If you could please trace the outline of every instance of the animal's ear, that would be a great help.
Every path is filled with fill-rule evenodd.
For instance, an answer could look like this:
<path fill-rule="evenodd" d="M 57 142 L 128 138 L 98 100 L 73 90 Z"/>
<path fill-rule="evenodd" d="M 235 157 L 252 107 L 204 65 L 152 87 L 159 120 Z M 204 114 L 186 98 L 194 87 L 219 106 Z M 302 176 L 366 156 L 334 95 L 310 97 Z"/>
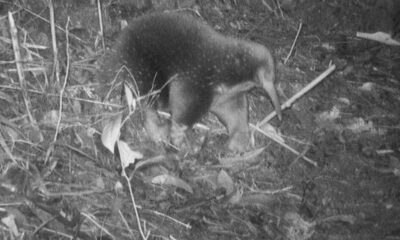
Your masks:
<path fill-rule="evenodd" d="M 273 71 L 271 70 L 269 71 L 262 67 L 263 68 L 258 69 L 257 74 L 257 79 L 261 84 L 263 88 L 268 94 L 273 104 L 279 120 L 282 120 L 282 116 L 280 102 L 274 84 L 275 75 Z"/>

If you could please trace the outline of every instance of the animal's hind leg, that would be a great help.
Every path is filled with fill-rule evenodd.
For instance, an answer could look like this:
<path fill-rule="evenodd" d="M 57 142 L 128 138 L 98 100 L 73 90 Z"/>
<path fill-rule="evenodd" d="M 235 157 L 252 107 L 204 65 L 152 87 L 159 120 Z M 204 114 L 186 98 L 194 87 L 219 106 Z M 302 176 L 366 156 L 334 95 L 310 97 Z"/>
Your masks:
<path fill-rule="evenodd" d="M 151 107 L 149 107 L 145 109 L 144 114 L 145 118 L 144 125 L 146 131 L 151 140 L 157 143 L 163 142 L 164 143 L 168 142 L 169 130 L 169 125 L 164 121 L 162 121 L 155 108 Z"/>
<path fill-rule="evenodd" d="M 211 91 L 207 91 L 196 85 L 188 79 L 180 77 L 171 82 L 169 88 L 169 106 L 172 119 L 170 135 L 172 143 L 180 149 L 187 150 L 193 152 L 197 152 L 197 146 L 194 146 L 194 142 L 199 142 L 194 139 L 188 139 L 186 132 L 193 124 L 197 122 L 208 109 L 211 103 Z"/>
<path fill-rule="evenodd" d="M 217 116 L 220 121 L 224 124 L 228 131 L 229 135 L 229 139 L 227 145 L 230 150 L 235 151 L 242 152 L 247 150 L 249 143 L 249 139 L 248 112 L 248 106 L 246 94 L 244 92 L 227 98 L 222 94 L 215 96 L 215 99 L 211 107 L 210 111 Z"/>

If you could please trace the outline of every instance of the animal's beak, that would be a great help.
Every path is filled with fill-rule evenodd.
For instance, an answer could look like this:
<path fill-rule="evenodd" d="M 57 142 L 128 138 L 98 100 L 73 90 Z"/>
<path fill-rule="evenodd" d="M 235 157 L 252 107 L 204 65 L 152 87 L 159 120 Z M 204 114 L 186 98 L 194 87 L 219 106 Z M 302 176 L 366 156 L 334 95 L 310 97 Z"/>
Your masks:
<path fill-rule="evenodd" d="M 274 79 L 275 77 L 273 72 L 266 72 L 265 69 L 261 69 L 258 73 L 258 77 L 264 89 L 268 94 L 274 106 L 277 115 L 279 120 L 281 121 L 282 120 L 282 116 L 280 102 L 274 84 Z"/>
<path fill-rule="evenodd" d="M 280 102 L 278 98 L 276 90 L 273 82 L 272 82 L 269 81 L 264 84 L 264 88 L 270 97 L 274 106 L 276 112 L 279 120 L 281 121 L 282 120 L 282 116 Z"/>

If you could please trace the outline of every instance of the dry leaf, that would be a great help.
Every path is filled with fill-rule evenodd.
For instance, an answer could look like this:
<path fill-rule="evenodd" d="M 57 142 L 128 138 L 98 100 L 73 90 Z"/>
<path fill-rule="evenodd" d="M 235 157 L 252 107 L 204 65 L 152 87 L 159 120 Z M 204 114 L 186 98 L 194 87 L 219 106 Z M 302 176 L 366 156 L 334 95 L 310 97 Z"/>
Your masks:
<path fill-rule="evenodd" d="M 99 189 L 103 190 L 105 189 L 105 185 L 104 181 L 102 177 L 97 177 L 95 181 L 95 186 Z"/>
<path fill-rule="evenodd" d="M 376 88 L 375 84 L 371 82 L 367 82 L 363 84 L 359 89 L 363 91 L 369 92 L 373 90 L 375 88 Z"/>
<path fill-rule="evenodd" d="M 28 136 L 28 139 L 33 143 L 37 143 L 35 144 L 41 143 L 44 139 L 43 135 L 38 126 L 37 126 L 33 124 L 30 124 L 24 128 L 25 132 Z"/>
<path fill-rule="evenodd" d="M 296 213 L 292 212 L 289 212 L 285 214 L 284 219 L 289 223 L 286 228 L 286 235 L 288 239 L 292 239 L 305 240 L 310 239 L 313 235 L 315 231 L 315 222 L 308 222 L 302 219 L 301 216 Z"/>
<path fill-rule="evenodd" d="M 371 40 L 375 41 L 389 45 L 396 46 L 400 46 L 400 42 L 399 42 L 395 40 L 387 33 L 383 32 L 367 33 L 361 32 L 357 32 L 356 35 L 357 37 Z"/>
<path fill-rule="evenodd" d="M 102 135 L 101 138 L 103 144 L 106 148 L 110 150 L 111 153 L 114 153 L 114 148 L 116 143 L 119 138 L 121 125 L 122 117 L 122 113 L 121 113 L 116 116 L 112 118 L 108 119 L 103 129 Z"/>
<path fill-rule="evenodd" d="M 231 197 L 230 196 L 229 203 L 234 204 L 239 204 L 241 202 L 243 194 L 243 189 L 241 189 L 237 190 Z"/>
<path fill-rule="evenodd" d="M 15 219 L 13 215 L 9 215 L 7 216 L 2 218 L 1 221 L 4 225 L 8 227 L 9 231 L 10 232 L 12 233 L 14 237 L 16 237 L 20 235 L 19 231 L 18 230 L 16 223 L 15 224 Z"/>
<path fill-rule="evenodd" d="M 166 156 L 162 155 L 160 155 L 158 156 L 146 159 L 139 162 L 135 165 L 135 167 L 134 171 L 138 171 L 140 169 L 151 165 L 160 164 L 166 161 Z"/>
<path fill-rule="evenodd" d="M 174 176 L 172 176 L 167 174 L 164 174 L 157 176 L 152 179 L 152 183 L 156 184 L 165 185 L 170 185 L 183 189 L 188 192 L 192 194 L 193 194 L 193 190 L 192 190 L 191 186 L 184 181 Z"/>
<path fill-rule="evenodd" d="M 123 184 L 119 181 L 117 181 L 114 186 L 114 190 L 116 194 L 123 194 Z"/>
<path fill-rule="evenodd" d="M 261 194 L 251 194 L 253 195 L 242 196 L 241 200 L 237 203 L 239 205 L 244 207 L 248 206 L 259 207 L 265 209 L 270 209 L 274 203 L 275 197 L 271 195 Z"/>
<path fill-rule="evenodd" d="M 340 97 L 339 99 L 338 97 L 338 101 L 341 103 L 345 104 L 346 105 L 350 105 L 351 103 L 349 99 L 344 97 Z"/>
<path fill-rule="evenodd" d="M 57 110 L 53 110 L 46 112 L 43 117 L 43 120 L 41 122 L 42 124 L 46 124 L 55 127 L 57 126 L 59 117 L 59 111 Z"/>
<path fill-rule="evenodd" d="M 117 144 L 119 152 L 121 161 L 121 165 L 123 169 L 124 169 L 130 165 L 135 163 L 136 159 L 140 159 L 143 158 L 143 155 L 139 152 L 131 150 L 129 146 L 126 142 L 120 141 L 119 140 Z"/>
<path fill-rule="evenodd" d="M 200 173 L 199 176 L 194 176 L 191 180 L 195 181 L 193 182 L 202 181 L 207 184 L 214 190 L 216 190 L 218 187 L 217 179 L 218 177 L 218 172 L 217 172 L 213 170 L 209 170 L 205 173 Z"/>
<path fill-rule="evenodd" d="M 129 109 L 129 112 L 134 112 L 136 109 L 136 104 L 137 104 L 136 100 L 133 96 L 131 89 L 125 84 L 124 85 L 124 89 L 126 101 Z"/>
<path fill-rule="evenodd" d="M 329 111 L 330 112 L 326 111 L 322 113 L 318 116 L 320 120 L 325 121 L 333 121 L 339 118 L 341 114 L 339 108 L 336 106 L 335 106 Z"/>
<path fill-rule="evenodd" d="M 315 121 L 317 125 L 321 128 L 339 131 L 343 128 L 342 127 L 341 125 L 336 123 L 336 121 L 341 115 L 340 109 L 336 106 L 335 106 L 329 111 L 327 111 L 323 112 L 316 117 Z"/>
<path fill-rule="evenodd" d="M 221 187 L 225 189 L 226 190 L 226 194 L 229 195 L 233 192 L 235 188 L 234 183 L 232 179 L 225 170 L 221 170 L 218 175 L 217 182 L 219 187 Z"/>

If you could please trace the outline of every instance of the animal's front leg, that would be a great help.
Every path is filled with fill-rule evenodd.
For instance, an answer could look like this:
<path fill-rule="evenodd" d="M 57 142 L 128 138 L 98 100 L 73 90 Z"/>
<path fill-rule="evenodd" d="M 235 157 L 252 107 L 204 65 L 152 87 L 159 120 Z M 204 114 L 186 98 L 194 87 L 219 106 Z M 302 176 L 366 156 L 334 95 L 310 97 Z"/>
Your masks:
<path fill-rule="evenodd" d="M 229 135 L 229 139 L 227 143 L 227 147 L 231 150 L 237 152 L 242 152 L 248 150 L 250 136 L 248 122 L 248 106 L 246 94 L 242 92 L 236 95 L 232 95 L 232 96 L 228 98 L 222 94 L 216 96 L 214 102 L 211 107 L 211 112 L 217 116 L 220 121 L 224 124 L 228 131 Z"/>
<path fill-rule="evenodd" d="M 169 92 L 169 106 L 171 113 L 171 125 L 170 136 L 172 144 L 176 146 L 180 150 L 186 152 L 195 153 L 199 151 L 204 141 L 204 138 L 197 138 L 190 132 L 193 124 L 195 124 L 208 109 L 210 104 L 210 99 L 204 89 L 194 86 L 193 83 L 184 78 L 178 78 L 170 83 Z"/>
<path fill-rule="evenodd" d="M 144 126 L 147 133 L 151 140 L 158 143 L 162 142 L 167 143 L 168 141 L 169 135 L 169 125 L 166 121 L 162 121 L 162 120 L 155 109 L 151 107 L 147 108 L 149 109 L 145 109 L 145 117 Z"/>

